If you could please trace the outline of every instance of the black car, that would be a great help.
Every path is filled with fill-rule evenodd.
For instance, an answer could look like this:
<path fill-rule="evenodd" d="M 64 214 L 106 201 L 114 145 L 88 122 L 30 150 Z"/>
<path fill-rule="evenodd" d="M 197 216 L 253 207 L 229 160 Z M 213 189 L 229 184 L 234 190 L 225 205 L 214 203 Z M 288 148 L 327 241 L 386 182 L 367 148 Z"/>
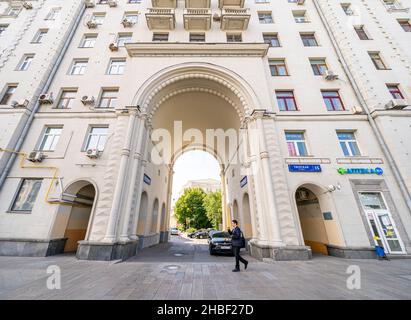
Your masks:
<path fill-rule="evenodd" d="M 232 254 L 233 253 L 232 248 L 232 241 L 231 236 L 228 232 L 222 231 L 215 231 L 210 234 L 209 243 L 209 251 L 211 255 L 213 255 L 217 253 L 228 253 Z"/>
<path fill-rule="evenodd" d="M 201 232 L 197 232 L 193 237 L 197 239 L 205 239 L 209 238 L 209 235 L 207 231 L 199 231 Z"/>

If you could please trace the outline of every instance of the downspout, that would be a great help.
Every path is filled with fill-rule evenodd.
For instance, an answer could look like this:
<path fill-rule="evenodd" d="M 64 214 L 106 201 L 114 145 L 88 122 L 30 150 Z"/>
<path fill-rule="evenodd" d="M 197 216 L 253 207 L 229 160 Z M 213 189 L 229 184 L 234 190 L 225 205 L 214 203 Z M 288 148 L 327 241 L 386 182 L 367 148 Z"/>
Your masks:
<path fill-rule="evenodd" d="M 85 6 L 82 0 L 81 5 L 82 7 L 77 15 L 75 22 L 70 26 L 69 25 L 70 30 L 69 34 L 61 50 L 58 54 L 57 60 L 55 62 L 47 80 L 40 92 L 42 93 L 47 92 L 55 76 L 71 42 L 78 27 L 82 19 L 83 15 L 85 11 Z M 36 100 L 37 100 L 23 128 L 19 138 L 11 149 L 19 152 L 23 144 L 28 133 L 35 116 L 39 108 L 40 104 L 37 96 L 35 96 Z M 17 153 L 11 153 L 11 154 L 2 173 L 0 177 L 0 190 L 1 190 L 8 175 L 13 165 L 17 155 Z"/>
<path fill-rule="evenodd" d="M 393 173 L 395 180 L 397 183 L 404 198 L 409 211 L 411 212 L 411 196 L 409 192 L 399 169 L 384 139 L 382 134 L 370 112 L 370 110 L 365 99 L 362 94 L 356 81 L 350 70 L 337 42 L 334 37 L 329 25 L 325 17 L 325 15 L 317 0 L 313 0 L 313 2 L 325 27 L 327 33 L 330 39 L 345 72 L 354 90 L 356 96 L 360 102 L 362 107 L 366 114 L 367 119 L 376 138 Z"/>

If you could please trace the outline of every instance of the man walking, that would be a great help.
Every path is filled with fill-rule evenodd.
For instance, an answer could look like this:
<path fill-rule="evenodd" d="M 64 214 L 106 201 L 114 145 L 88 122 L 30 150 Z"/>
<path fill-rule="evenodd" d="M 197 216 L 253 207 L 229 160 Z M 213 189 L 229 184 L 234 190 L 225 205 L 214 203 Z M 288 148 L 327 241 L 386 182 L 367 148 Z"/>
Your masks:
<path fill-rule="evenodd" d="M 236 220 L 232 220 L 232 229 L 231 231 L 228 227 L 228 231 L 232 236 L 232 246 L 235 257 L 236 265 L 235 264 L 235 269 L 231 270 L 234 272 L 239 272 L 240 270 L 240 261 L 244 264 L 244 268 L 247 269 L 248 263 L 248 261 L 244 259 L 244 258 L 240 256 L 240 249 L 245 246 L 245 240 L 242 233 L 241 229 L 238 226 L 238 221 Z"/>

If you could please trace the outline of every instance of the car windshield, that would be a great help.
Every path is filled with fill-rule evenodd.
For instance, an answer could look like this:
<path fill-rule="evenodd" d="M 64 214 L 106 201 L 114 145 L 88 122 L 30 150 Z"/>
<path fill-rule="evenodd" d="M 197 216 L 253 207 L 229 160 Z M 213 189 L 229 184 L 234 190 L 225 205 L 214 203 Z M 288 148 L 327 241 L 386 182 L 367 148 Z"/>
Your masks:
<path fill-rule="evenodd" d="M 229 238 L 230 236 L 231 235 L 227 232 L 217 232 L 213 234 L 212 237 L 215 238 Z"/>

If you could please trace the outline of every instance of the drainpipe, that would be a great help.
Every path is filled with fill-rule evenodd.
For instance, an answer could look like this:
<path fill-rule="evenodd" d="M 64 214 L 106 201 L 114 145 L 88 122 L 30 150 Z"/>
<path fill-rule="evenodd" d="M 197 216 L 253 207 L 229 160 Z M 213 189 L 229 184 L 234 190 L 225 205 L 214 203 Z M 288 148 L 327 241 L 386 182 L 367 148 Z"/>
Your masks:
<path fill-rule="evenodd" d="M 83 1 L 81 3 L 82 7 L 78 13 L 75 22 L 69 27 L 70 31 L 64 44 L 60 51 L 47 80 L 42 89 L 40 94 L 47 92 L 55 76 L 71 42 L 78 27 L 82 19 L 83 15 L 85 11 L 85 7 Z M 19 137 L 14 146 L 10 148 L 16 151 L 20 150 L 23 144 L 28 133 L 35 116 L 39 108 L 40 104 L 38 100 L 38 96 L 35 96 L 36 102 L 23 128 Z M 1 190 L 8 175 L 13 165 L 17 155 L 17 153 L 11 153 L 11 154 L 0 177 L 0 190 Z"/>
<path fill-rule="evenodd" d="M 317 0 L 312 0 L 322 21 L 343 68 L 354 90 L 356 96 L 360 102 L 370 124 L 372 130 L 375 135 L 380 146 L 393 173 L 395 180 L 397 183 L 403 196 L 409 211 L 411 212 L 411 196 L 409 192 L 399 169 L 387 145 L 379 128 L 371 114 L 366 101 L 362 94 L 356 81 L 350 70 L 343 54 L 342 53 L 338 43 L 335 39 L 324 13 Z"/>

